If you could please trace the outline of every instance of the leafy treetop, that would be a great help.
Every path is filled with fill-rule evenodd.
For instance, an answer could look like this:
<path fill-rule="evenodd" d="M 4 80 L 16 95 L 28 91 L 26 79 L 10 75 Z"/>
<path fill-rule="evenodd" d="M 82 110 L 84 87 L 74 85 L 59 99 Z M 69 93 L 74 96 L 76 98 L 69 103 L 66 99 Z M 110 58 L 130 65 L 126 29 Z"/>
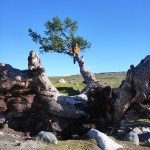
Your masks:
<path fill-rule="evenodd" d="M 32 29 L 30 28 L 28 29 L 29 33 L 29 36 L 31 36 L 33 41 L 40 44 L 40 52 L 55 52 L 59 53 L 70 54 L 71 51 L 75 44 L 76 43 L 77 43 L 81 51 L 83 51 L 87 48 L 90 48 L 91 42 L 90 44 L 87 40 L 80 36 L 75 36 L 75 34 L 76 30 L 77 32 L 78 26 L 76 21 L 72 21 L 71 19 L 67 17 L 63 22 L 57 17 L 54 17 L 51 22 L 48 20 L 45 24 L 46 31 L 44 31 L 44 35 L 46 35 L 43 37 L 39 34 L 36 32 L 32 31 Z"/>

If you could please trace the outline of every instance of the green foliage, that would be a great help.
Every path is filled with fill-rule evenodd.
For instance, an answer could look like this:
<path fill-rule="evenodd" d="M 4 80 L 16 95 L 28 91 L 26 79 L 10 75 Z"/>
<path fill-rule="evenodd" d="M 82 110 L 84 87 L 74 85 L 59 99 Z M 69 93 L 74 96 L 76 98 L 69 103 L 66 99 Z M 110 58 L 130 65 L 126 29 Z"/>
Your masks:
<path fill-rule="evenodd" d="M 51 20 L 53 21 L 46 21 L 45 25 L 44 23 L 46 30 L 44 31 L 44 35 L 46 36 L 42 37 L 42 36 L 36 32 L 35 32 L 30 28 L 28 29 L 29 33 L 29 36 L 31 36 L 33 41 L 40 44 L 40 51 L 43 52 L 54 52 L 68 54 L 72 51 L 73 46 L 74 46 L 76 42 L 80 48 L 81 51 L 83 51 L 87 48 L 90 48 L 90 44 L 91 45 L 87 40 L 80 36 L 76 36 L 75 34 L 78 28 L 78 25 L 76 21 L 74 21 L 67 17 L 64 21 L 62 21 L 57 17 L 55 17 Z"/>

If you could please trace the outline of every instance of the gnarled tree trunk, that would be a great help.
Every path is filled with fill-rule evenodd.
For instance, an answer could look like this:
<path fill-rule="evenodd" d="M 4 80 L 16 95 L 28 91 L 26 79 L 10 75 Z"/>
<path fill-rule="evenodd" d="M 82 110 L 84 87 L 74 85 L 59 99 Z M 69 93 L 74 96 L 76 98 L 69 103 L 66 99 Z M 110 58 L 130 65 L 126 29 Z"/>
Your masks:
<path fill-rule="evenodd" d="M 137 67 L 133 68 L 133 67 L 128 71 L 127 76 L 117 91 L 111 88 L 110 86 L 104 85 L 97 81 L 96 80 L 93 74 L 89 72 L 86 68 L 82 57 L 76 56 L 76 60 L 78 61 L 80 68 L 81 73 L 84 79 L 87 84 L 87 87 L 85 91 L 79 95 L 73 96 L 66 96 L 58 92 L 58 91 L 52 84 L 48 78 L 39 58 L 35 52 L 31 51 L 28 59 L 28 63 L 29 69 L 22 71 L 14 68 L 9 65 L 1 64 L 0 67 L 0 117 L 6 120 L 4 123 L 8 123 L 10 128 L 11 127 L 18 130 L 22 130 L 26 132 L 33 132 L 33 135 L 39 131 L 44 130 L 55 132 L 59 136 L 63 138 L 69 137 L 73 134 L 81 134 L 87 132 L 89 129 L 94 127 L 102 131 L 106 130 L 108 126 L 112 126 L 111 122 L 118 123 L 127 111 L 134 107 L 140 107 L 140 109 L 147 113 L 148 118 L 149 116 L 149 105 L 144 104 L 149 104 L 150 94 L 149 82 L 150 80 L 150 56 L 147 56 Z"/>
<path fill-rule="evenodd" d="M 127 73 L 126 79 L 123 81 L 118 90 L 118 96 L 116 100 L 115 99 L 114 112 L 114 120 L 115 122 L 119 122 L 120 120 L 124 115 L 126 112 L 126 116 L 128 119 L 139 118 L 149 118 L 150 120 L 150 56 L 148 56 L 140 62 L 140 64 L 135 67 L 132 65 L 131 64 L 130 68 Z M 132 112 L 130 111 L 131 109 L 132 111 Z M 129 114 L 128 112 L 129 110 Z"/>
<path fill-rule="evenodd" d="M 96 81 L 96 79 L 93 73 L 92 73 L 88 71 L 86 66 L 85 65 L 83 57 L 84 56 L 80 57 L 78 56 L 80 55 L 75 55 L 75 59 L 76 59 L 78 63 L 80 68 L 80 72 L 83 78 L 85 83 L 88 85 L 89 85 L 94 82 Z"/>

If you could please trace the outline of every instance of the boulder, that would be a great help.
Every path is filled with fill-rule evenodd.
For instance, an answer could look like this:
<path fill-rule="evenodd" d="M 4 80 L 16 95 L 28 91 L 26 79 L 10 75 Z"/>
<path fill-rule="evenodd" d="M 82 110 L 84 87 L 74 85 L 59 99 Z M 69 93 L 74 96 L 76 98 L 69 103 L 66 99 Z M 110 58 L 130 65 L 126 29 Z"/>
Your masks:
<path fill-rule="evenodd" d="M 140 142 L 144 142 L 148 140 L 149 138 L 150 140 L 150 132 L 146 132 L 141 134 L 140 133 L 139 138 Z"/>
<path fill-rule="evenodd" d="M 145 142 L 146 146 L 150 147 L 150 138 Z"/>
<path fill-rule="evenodd" d="M 67 82 L 63 79 L 60 79 L 56 82 L 61 83 L 65 83 Z"/>
<path fill-rule="evenodd" d="M 142 129 L 140 129 L 144 132 L 143 133 L 149 132 L 150 134 L 150 128 L 146 127 L 142 127 Z"/>
<path fill-rule="evenodd" d="M 0 128 L 3 127 L 3 123 L 4 124 L 6 120 L 4 115 L 1 114 L 0 117 Z"/>
<path fill-rule="evenodd" d="M 101 149 L 102 148 L 104 150 L 115 150 L 121 148 L 123 148 L 123 146 L 118 144 L 110 138 L 105 134 L 95 129 L 91 129 L 87 134 L 90 138 L 95 138 L 93 139 L 97 140 L 98 143 Z"/>
<path fill-rule="evenodd" d="M 58 141 L 56 137 L 53 133 L 49 132 L 42 131 L 39 133 L 38 134 L 36 137 L 37 139 L 41 139 L 45 142 L 56 144 L 58 143 Z"/>
<path fill-rule="evenodd" d="M 143 132 L 137 127 L 136 127 L 132 130 L 137 134 L 142 134 Z"/>
<path fill-rule="evenodd" d="M 132 131 L 127 134 L 126 135 L 124 138 L 124 140 L 133 142 L 134 144 L 139 145 L 139 138 L 137 134 L 134 132 Z"/>

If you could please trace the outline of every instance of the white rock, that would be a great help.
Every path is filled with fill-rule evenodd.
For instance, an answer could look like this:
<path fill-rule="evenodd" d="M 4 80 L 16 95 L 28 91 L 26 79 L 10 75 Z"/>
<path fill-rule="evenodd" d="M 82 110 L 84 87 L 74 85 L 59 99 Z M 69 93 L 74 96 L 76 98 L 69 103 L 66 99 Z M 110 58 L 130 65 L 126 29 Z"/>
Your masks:
<path fill-rule="evenodd" d="M 60 79 L 56 82 L 61 83 L 66 83 L 64 79 Z"/>
<path fill-rule="evenodd" d="M 35 137 L 41 139 L 44 141 L 51 143 L 57 144 L 58 142 L 58 141 L 56 137 L 53 133 L 49 132 L 41 131 L 42 132 L 38 133 L 39 134 Z"/>
<path fill-rule="evenodd" d="M 104 150 L 116 150 L 120 148 L 123 148 L 123 146 L 118 144 L 110 138 L 105 134 L 95 129 L 91 129 L 87 134 L 90 138 L 92 138 L 96 139 L 100 147 Z"/>
<path fill-rule="evenodd" d="M 138 134 L 132 131 L 127 134 L 126 135 L 124 138 L 124 140 L 129 141 L 130 141 L 134 144 L 139 145 L 139 138 Z"/>
<path fill-rule="evenodd" d="M 137 127 L 136 127 L 132 130 L 137 134 L 142 134 L 143 132 Z"/>
<path fill-rule="evenodd" d="M 146 127 L 142 127 L 142 129 L 140 129 L 144 132 L 142 133 L 146 133 L 149 132 L 150 134 L 150 130 L 147 126 L 147 129 Z"/>

